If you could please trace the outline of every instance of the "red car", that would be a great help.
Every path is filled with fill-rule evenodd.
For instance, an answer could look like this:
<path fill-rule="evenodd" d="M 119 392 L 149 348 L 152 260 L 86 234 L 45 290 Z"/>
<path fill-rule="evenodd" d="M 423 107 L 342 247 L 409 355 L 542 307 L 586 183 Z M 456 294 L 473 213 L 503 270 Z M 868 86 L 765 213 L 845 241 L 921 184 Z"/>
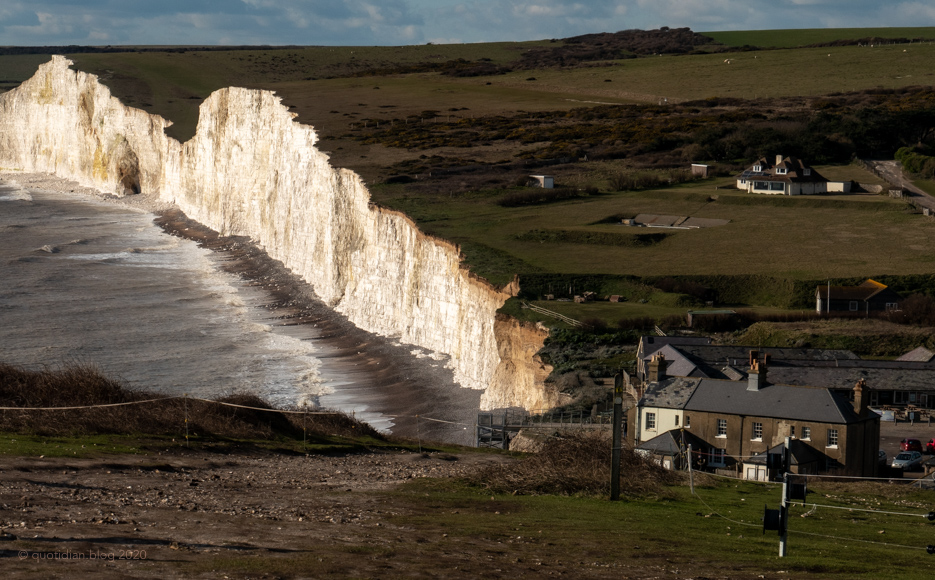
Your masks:
<path fill-rule="evenodd" d="M 931 439 L 925 444 L 924 448 L 924 452 L 927 453 L 931 454 L 935 453 L 935 438 L 932 438 L 934 439 Z"/>
<path fill-rule="evenodd" d="M 900 449 L 903 451 L 914 451 L 923 452 L 923 447 L 921 441 L 918 439 L 909 438 L 905 439 L 902 439 L 900 443 Z"/>

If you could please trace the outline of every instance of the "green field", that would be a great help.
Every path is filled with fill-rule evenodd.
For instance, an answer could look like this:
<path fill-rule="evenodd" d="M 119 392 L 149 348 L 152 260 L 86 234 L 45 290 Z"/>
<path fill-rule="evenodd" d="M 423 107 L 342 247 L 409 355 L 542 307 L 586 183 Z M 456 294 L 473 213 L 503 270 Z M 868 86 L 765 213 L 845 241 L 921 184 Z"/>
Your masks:
<path fill-rule="evenodd" d="M 647 276 L 715 273 L 776 275 L 796 279 L 814 279 L 931 272 L 935 258 L 935 224 L 908 209 L 904 202 L 877 195 L 764 197 L 729 189 L 732 179 L 719 179 L 642 192 L 617 192 L 532 207 L 506 208 L 495 205 L 499 190 L 449 198 L 424 198 L 409 194 L 404 186 L 381 186 L 375 189 L 376 199 L 407 211 L 428 232 L 457 242 L 466 241 L 504 252 L 522 261 L 531 272 L 625 274 Z M 626 238 L 648 230 L 597 221 L 619 214 L 633 217 L 641 213 L 731 220 L 728 225 L 692 230 L 651 230 L 667 234 L 660 243 L 641 247 L 626 246 Z M 603 233 L 621 239 L 620 245 L 527 241 L 521 238 L 530 231 Z M 874 179 L 857 166 L 832 169 L 859 181 Z M 474 259 L 470 248 L 466 250 L 468 263 Z"/>
<path fill-rule="evenodd" d="M 398 532 L 400 543 L 387 542 L 379 528 L 364 537 L 323 543 L 310 555 L 298 554 L 287 559 L 273 556 L 226 556 L 202 564 L 192 572 L 226 570 L 287 576 L 312 573 L 315 577 L 342 577 L 350 555 L 364 571 L 377 567 L 390 575 L 405 569 L 409 575 L 435 574 L 440 567 L 457 570 L 464 576 L 479 577 L 494 571 L 510 576 L 563 574 L 572 565 L 576 577 L 615 578 L 645 577 L 648 569 L 656 578 L 881 578 L 921 579 L 931 577 L 935 562 L 926 552 L 933 524 L 922 517 L 929 509 L 928 491 L 867 485 L 862 493 L 816 484 L 808 502 L 822 507 L 792 507 L 786 558 L 778 557 L 779 538 L 775 532 L 762 532 L 763 505 L 778 509 L 780 485 L 706 480 L 692 496 L 687 486 L 666 488 L 659 496 L 627 498 L 617 503 L 598 498 L 492 494 L 435 480 L 421 480 L 390 493 L 378 492 L 373 499 L 389 504 L 398 513 L 380 524 Z M 889 511 L 893 516 L 864 510 Z"/>
<path fill-rule="evenodd" d="M 792 48 L 835 41 L 868 38 L 893 39 L 914 39 L 919 38 L 931 41 L 935 40 L 935 27 L 905 27 L 903 28 L 851 28 L 829 29 L 800 29 L 745 31 L 723 31 L 702 33 L 722 44 L 735 47 L 750 46 L 769 48 Z"/>
<path fill-rule="evenodd" d="M 182 140 L 193 135 L 199 103 L 214 89 L 234 85 L 275 90 L 300 121 L 314 126 L 334 165 L 355 170 L 366 179 L 376 203 L 406 212 L 427 232 L 458 243 L 471 270 L 499 285 L 518 275 L 687 276 L 760 276 L 783 289 L 759 288 L 745 294 L 742 303 L 756 308 L 788 305 L 790 288 L 798 281 L 935 274 L 935 225 L 901 201 L 871 194 L 770 199 L 729 190 L 736 172 L 758 155 L 808 154 L 836 160 L 818 169 L 832 179 L 888 186 L 847 159 L 858 154 L 887 157 L 918 135 L 931 135 L 925 124 L 932 115 L 932 93 L 917 87 L 935 84 L 935 43 L 918 43 L 725 52 L 651 56 L 530 70 L 521 67 L 479 76 L 454 76 L 428 70 L 458 61 L 512 67 L 527 50 L 562 48 L 563 41 L 396 47 L 329 47 L 169 52 L 86 53 L 70 55 L 79 69 L 95 73 L 124 101 L 174 121 L 169 133 Z M 791 46 L 870 37 L 935 37 L 935 28 L 713 32 L 708 35 L 728 45 Z M 723 177 L 634 191 L 613 184 L 622 173 L 640 171 L 664 175 L 699 161 L 713 164 Z M 503 208 L 501 198 L 524 190 L 518 185 L 529 173 L 554 173 L 558 185 L 579 192 L 567 200 Z M 652 230 L 623 227 L 612 220 L 643 213 L 730 220 L 725 226 L 691 230 Z M 688 309 L 678 298 L 656 290 L 623 292 L 646 303 L 619 305 L 605 316 L 663 316 Z M 0 56 L 7 81 L 26 78 L 44 56 Z M 527 167 L 528 161 L 569 155 L 569 162 Z M 597 306 L 567 305 L 578 319 Z M 385 183 L 390 177 L 402 175 L 414 183 Z"/>

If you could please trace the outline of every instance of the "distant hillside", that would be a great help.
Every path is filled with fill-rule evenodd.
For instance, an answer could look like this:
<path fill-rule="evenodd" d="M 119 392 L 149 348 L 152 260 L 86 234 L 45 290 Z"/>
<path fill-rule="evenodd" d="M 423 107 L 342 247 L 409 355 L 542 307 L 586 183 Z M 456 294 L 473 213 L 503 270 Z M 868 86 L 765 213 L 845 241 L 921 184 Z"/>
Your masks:
<path fill-rule="evenodd" d="M 778 30 L 706 32 L 700 33 L 727 47 L 792 48 L 829 45 L 854 44 L 865 41 L 902 42 L 935 41 L 935 27 L 906 27 L 904 28 L 841 28 L 819 29 L 794 29 Z"/>

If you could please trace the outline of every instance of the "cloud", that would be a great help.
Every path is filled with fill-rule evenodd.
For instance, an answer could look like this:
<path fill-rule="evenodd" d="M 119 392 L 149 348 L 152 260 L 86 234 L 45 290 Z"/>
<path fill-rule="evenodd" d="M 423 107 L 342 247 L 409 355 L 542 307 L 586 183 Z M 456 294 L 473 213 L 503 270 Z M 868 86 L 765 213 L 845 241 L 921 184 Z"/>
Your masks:
<path fill-rule="evenodd" d="M 885 4 L 875 0 L 162 0 L 158 2 L 138 0 L 5 0 L 0 8 L 0 33 L 4 44 L 18 45 L 95 44 L 273 44 L 392 45 L 439 41 L 473 42 L 559 38 L 595 32 L 612 32 L 633 28 L 690 27 L 697 31 L 790 28 L 909 26 L 935 26 L 935 6 L 924 0 L 900 0 Z"/>

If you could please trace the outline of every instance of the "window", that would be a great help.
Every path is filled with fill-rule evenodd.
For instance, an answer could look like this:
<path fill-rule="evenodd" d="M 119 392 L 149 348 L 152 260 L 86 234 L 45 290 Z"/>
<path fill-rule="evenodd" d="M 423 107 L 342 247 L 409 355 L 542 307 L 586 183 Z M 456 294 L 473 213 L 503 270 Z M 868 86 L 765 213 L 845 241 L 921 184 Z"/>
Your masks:
<path fill-rule="evenodd" d="M 679 416 L 677 415 L 675 415 L 674 419 L 674 423 L 676 427 L 679 426 Z"/>
<path fill-rule="evenodd" d="M 849 304 L 849 310 L 852 311 L 857 311 L 858 307 L 858 302 L 856 301 L 850 301 Z"/>
<path fill-rule="evenodd" d="M 684 427 L 686 428 L 690 428 L 690 416 L 688 415 L 685 416 Z"/>
<path fill-rule="evenodd" d="M 785 184 L 782 182 L 770 182 L 770 188 L 768 188 L 772 191 L 784 191 L 785 189 Z"/>
<path fill-rule="evenodd" d="M 714 448 L 712 454 L 712 459 L 711 463 L 714 465 L 725 465 L 726 449 L 718 448 Z"/>
<path fill-rule="evenodd" d="M 809 168 L 803 168 L 803 176 L 810 176 L 811 174 L 811 169 Z"/>
<path fill-rule="evenodd" d="M 757 164 L 753 166 L 753 171 L 759 172 L 762 171 L 762 166 L 758 164 Z"/>
<path fill-rule="evenodd" d="M 763 430 L 763 424 L 760 422 L 754 422 L 752 430 L 752 438 L 755 440 L 762 440 Z"/>
<path fill-rule="evenodd" d="M 646 413 L 646 430 L 656 430 L 656 413 Z"/>
<path fill-rule="evenodd" d="M 794 439 L 795 437 L 795 426 L 790 426 L 789 436 Z"/>
<path fill-rule="evenodd" d="M 886 303 L 885 307 L 886 311 L 897 311 L 898 309 L 898 303 L 892 302 L 890 303 Z"/>
<path fill-rule="evenodd" d="M 717 437 L 727 437 L 727 421 L 724 419 L 717 419 Z"/>
<path fill-rule="evenodd" d="M 801 434 L 802 432 L 802 439 L 805 440 L 810 440 L 810 427 L 802 427 Z"/>
<path fill-rule="evenodd" d="M 777 167 L 776 169 L 776 173 L 782 175 L 786 174 L 787 173 L 787 169 L 782 167 Z"/>
<path fill-rule="evenodd" d="M 827 434 L 827 447 L 837 447 L 838 443 L 838 429 L 828 429 Z"/>

